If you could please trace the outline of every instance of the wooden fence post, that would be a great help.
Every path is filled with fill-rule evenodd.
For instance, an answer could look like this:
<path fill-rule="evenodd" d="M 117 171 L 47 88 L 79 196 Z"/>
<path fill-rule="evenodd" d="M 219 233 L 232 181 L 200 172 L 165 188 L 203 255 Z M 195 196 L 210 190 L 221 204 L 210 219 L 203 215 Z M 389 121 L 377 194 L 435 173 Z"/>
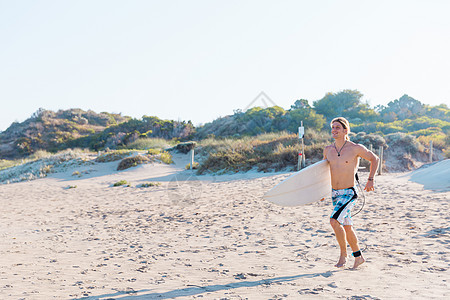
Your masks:
<path fill-rule="evenodd" d="M 383 158 L 383 146 L 380 146 L 379 149 L 379 160 L 378 175 L 381 175 L 382 174 Z"/>
<path fill-rule="evenodd" d="M 191 155 L 190 170 L 194 169 L 193 168 L 194 162 L 194 148 L 192 148 L 190 152 L 192 153 L 190 153 Z"/>
<path fill-rule="evenodd" d="M 430 164 L 433 160 L 433 142 L 434 141 L 430 140 L 430 146 L 429 155 L 430 153 L 429 158 L 429 159 Z"/>

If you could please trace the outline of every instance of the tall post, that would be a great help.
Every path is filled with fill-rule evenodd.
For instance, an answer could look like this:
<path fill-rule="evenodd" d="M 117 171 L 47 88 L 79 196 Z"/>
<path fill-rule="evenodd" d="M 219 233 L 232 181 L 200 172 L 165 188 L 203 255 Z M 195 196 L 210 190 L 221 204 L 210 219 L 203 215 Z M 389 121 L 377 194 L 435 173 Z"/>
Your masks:
<path fill-rule="evenodd" d="M 300 170 L 300 169 L 305 167 L 305 161 L 304 148 L 304 144 L 303 140 L 304 136 L 304 132 L 303 121 L 301 121 L 301 125 L 298 129 L 299 138 L 301 141 L 302 145 L 302 149 L 298 156 L 298 162 L 297 169 Z"/>
<path fill-rule="evenodd" d="M 383 158 L 383 146 L 380 146 L 379 149 L 379 162 L 378 171 L 378 175 L 381 175 L 382 174 Z"/>
<path fill-rule="evenodd" d="M 429 155 L 430 153 L 429 159 L 430 164 L 433 160 L 433 142 L 434 141 L 430 140 L 430 148 Z"/>
<path fill-rule="evenodd" d="M 190 169 L 191 170 L 193 169 L 194 161 L 194 148 L 192 148 L 190 152 L 191 156 Z"/>
<path fill-rule="evenodd" d="M 302 168 L 305 168 L 306 164 L 305 159 L 304 144 L 304 140 L 302 137 Z"/>

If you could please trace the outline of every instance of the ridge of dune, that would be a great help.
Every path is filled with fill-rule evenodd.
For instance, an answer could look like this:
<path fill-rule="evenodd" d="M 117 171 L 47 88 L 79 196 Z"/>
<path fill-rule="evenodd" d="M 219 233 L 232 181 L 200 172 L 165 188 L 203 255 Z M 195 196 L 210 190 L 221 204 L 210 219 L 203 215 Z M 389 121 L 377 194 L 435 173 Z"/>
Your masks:
<path fill-rule="evenodd" d="M 425 189 L 444 192 L 450 191 L 450 158 L 442 161 L 437 162 L 430 165 L 423 166 L 423 167 L 413 171 L 409 176 L 410 180 L 423 185 Z"/>

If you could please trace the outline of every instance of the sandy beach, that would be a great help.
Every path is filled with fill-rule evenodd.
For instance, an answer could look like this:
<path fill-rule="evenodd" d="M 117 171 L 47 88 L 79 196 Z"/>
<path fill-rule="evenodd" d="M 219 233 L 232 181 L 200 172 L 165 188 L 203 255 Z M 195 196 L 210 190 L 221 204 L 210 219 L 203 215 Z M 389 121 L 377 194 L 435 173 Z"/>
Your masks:
<path fill-rule="evenodd" d="M 375 192 L 367 194 L 364 208 L 353 220 L 367 262 L 357 270 L 351 270 L 352 258 L 344 269 L 334 268 L 339 252 L 328 220 L 332 209 L 330 199 L 300 207 L 286 208 L 273 205 L 261 199 L 263 194 L 291 173 L 252 173 L 216 176 L 197 176 L 183 169 L 187 157 L 177 156 L 175 165 L 150 164 L 116 172 L 117 162 L 78 167 L 37 180 L 0 185 L 1 217 L 0 234 L 2 241 L 0 251 L 0 299 L 7 299 L 304 299 L 437 299 L 450 298 L 450 191 L 444 186 L 440 192 L 423 188 L 423 184 L 410 181 L 411 174 L 384 174 L 375 178 Z M 160 186 L 139 187 L 141 183 L 160 182 Z M 118 180 L 126 180 L 131 186 L 113 186 Z M 362 173 L 363 183 L 368 173 Z M 80 177 L 72 175 L 79 170 Z"/>

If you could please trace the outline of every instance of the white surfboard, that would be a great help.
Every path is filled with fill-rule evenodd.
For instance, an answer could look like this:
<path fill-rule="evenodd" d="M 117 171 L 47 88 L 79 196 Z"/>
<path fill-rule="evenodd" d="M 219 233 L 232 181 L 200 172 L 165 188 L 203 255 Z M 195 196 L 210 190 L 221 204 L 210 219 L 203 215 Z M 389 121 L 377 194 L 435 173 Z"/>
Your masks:
<path fill-rule="evenodd" d="M 283 206 L 298 206 L 313 202 L 331 196 L 331 177 L 329 164 L 327 160 L 323 160 L 301 170 L 290 176 L 270 190 L 262 197 L 272 203 Z"/>

